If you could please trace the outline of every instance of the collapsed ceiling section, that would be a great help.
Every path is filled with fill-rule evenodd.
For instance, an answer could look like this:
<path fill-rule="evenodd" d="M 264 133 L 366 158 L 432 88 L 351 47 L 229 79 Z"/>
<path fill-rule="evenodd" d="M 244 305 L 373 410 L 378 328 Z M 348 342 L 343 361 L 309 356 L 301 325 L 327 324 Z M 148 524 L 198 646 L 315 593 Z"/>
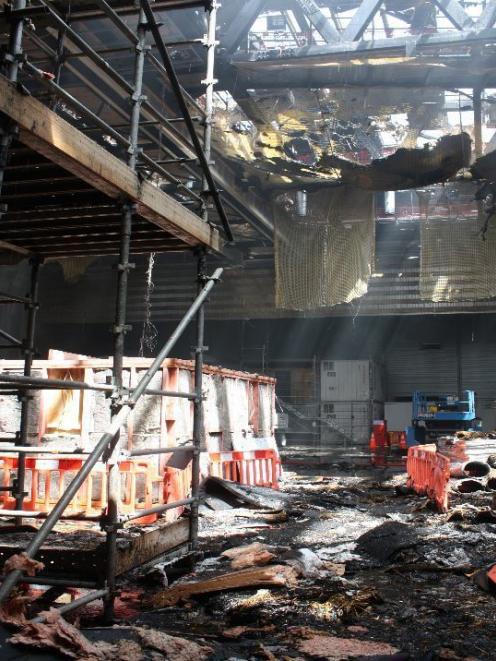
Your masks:
<path fill-rule="evenodd" d="M 465 133 L 474 139 L 473 90 L 485 88 L 485 100 L 491 99 L 491 85 L 496 86 L 494 59 L 496 52 L 495 8 L 493 1 L 389 0 L 233 0 L 219 10 L 219 54 L 216 67 L 218 86 L 216 144 L 218 154 L 236 166 L 240 181 L 254 190 L 277 188 L 307 188 L 351 184 L 377 190 L 401 189 L 445 181 L 469 163 L 466 138 L 440 139 Z M 190 52 L 201 53 L 202 45 L 171 50 L 184 84 L 193 93 L 200 91 L 200 70 Z M 400 149 L 417 149 L 423 152 L 399 152 L 401 166 L 424 167 L 423 172 L 408 173 L 391 183 L 383 173 L 399 161 L 378 162 Z M 437 158 L 448 150 L 448 161 L 438 167 Z M 178 30 L 187 33 L 187 22 L 177 23 Z M 349 165 L 370 166 L 369 172 Z"/>
<path fill-rule="evenodd" d="M 225 156 L 237 164 L 247 180 L 255 180 L 266 188 L 317 187 L 345 184 L 378 191 L 405 189 L 445 181 L 470 164 L 471 138 L 464 128 L 472 133 L 474 125 L 450 124 L 444 94 L 438 90 L 419 91 L 416 102 L 412 98 L 412 90 L 378 90 L 311 90 L 297 89 L 276 93 L 268 91 L 252 92 L 237 104 L 231 100 L 227 109 L 220 102 L 217 116 L 215 137 L 218 148 Z"/>

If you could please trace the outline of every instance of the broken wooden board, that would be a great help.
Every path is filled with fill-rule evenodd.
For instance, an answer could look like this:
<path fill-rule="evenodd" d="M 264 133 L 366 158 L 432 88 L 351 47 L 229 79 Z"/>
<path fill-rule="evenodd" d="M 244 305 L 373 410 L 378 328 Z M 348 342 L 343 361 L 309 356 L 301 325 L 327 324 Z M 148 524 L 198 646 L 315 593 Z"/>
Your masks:
<path fill-rule="evenodd" d="M 34 559 L 45 564 L 45 569 L 36 574 L 43 578 L 53 577 L 76 581 L 85 580 L 103 581 L 105 572 L 105 538 L 96 527 L 94 530 L 79 530 L 68 533 L 52 532 Z M 189 520 L 180 519 L 171 523 L 161 520 L 154 524 L 144 527 L 135 527 L 132 531 L 126 530 L 120 531 L 118 536 L 116 573 L 121 574 L 133 568 L 146 563 L 161 555 L 177 549 L 185 545 L 189 538 Z M 27 546 L 35 533 L 31 532 L 18 533 L 12 532 L 2 534 L 0 528 L 0 567 L 9 558 Z"/>
<path fill-rule="evenodd" d="M 178 584 L 167 590 L 154 595 L 147 603 L 148 607 L 160 608 L 174 605 L 193 596 L 240 588 L 253 587 L 290 587 L 296 585 L 298 574 L 293 568 L 282 565 L 270 565 L 272 566 L 251 568 L 229 573 L 199 581 L 187 583 Z"/>
<path fill-rule="evenodd" d="M 275 560 L 277 556 L 269 550 L 267 545 L 256 542 L 255 543 L 237 547 L 226 550 L 221 555 L 227 558 L 231 561 L 231 565 L 232 569 L 242 569 L 250 567 L 266 565 Z"/>

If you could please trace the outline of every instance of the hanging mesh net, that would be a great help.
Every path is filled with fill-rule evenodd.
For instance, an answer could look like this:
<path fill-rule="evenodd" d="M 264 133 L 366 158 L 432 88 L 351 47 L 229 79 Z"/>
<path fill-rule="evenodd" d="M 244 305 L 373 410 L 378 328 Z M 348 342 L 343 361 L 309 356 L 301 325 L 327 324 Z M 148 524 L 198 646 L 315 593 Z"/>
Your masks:
<path fill-rule="evenodd" d="M 490 222 L 484 235 L 481 231 L 484 221 L 484 213 L 479 217 L 474 199 L 475 187 L 467 185 L 463 185 L 463 198 L 446 199 L 446 194 L 440 191 L 441 198 L 431 195 L 426 210 L 426 219 L 421 220 L 421 230 L 420 293 L 422 299 L 437 302 L 478 300 L 496 297 L 496 228 L 494 221 Z M 465 195 L 469 195 L 469 201 L 463 202 Z"/>
<path fill-rule="evenodd" d="M 310 310 L 350 302 L 366 293 L 368 280 L 371 274 L 374 260 L 374 215 L 373 196 L 370 192 L 346 187 L 308 194 L 306 203 L 284 214 L 280 209 L 275 211 L 275 259 L 276 281 L 276 308 L 292 310 Z"/>
<path fill-rule="evenodd" d="M 82 256 L 80 257 L 63 258 L 58 260 L 62 268 L 65 282 L 73 284 L 79 281 L 84 276 L 89 266 L 98 258 L 87 256 Z"/>

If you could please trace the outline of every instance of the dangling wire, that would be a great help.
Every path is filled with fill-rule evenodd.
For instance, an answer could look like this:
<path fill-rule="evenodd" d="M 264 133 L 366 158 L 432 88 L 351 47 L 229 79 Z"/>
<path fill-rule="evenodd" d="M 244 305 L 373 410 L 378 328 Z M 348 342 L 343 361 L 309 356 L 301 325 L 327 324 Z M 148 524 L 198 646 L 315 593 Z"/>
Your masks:
<path fill-rule="evenodd" d="M 152 296 L 154 288 L 153 277 L 153 273 L 155 257 L 155 253 L 150 253 L 148 261 L 148 265 L 146 275 L 145 311 L 145 313 L 140 341 L 139 356 L 143 358 L 146 349 L 149 354 L 153 354 L 157 343 L 158 332 L 151 320 L 152 306 Z"/>

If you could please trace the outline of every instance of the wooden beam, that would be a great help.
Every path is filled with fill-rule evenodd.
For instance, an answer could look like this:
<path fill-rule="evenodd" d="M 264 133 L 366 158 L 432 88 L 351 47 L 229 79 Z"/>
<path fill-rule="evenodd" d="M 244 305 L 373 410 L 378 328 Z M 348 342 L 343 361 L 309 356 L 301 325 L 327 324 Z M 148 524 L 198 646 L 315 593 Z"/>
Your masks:
<path fill-rule="evenodd" d="M 133 568 L 150 561 L 157 557 L 173 550 L 187 543 L 189 539 L 189 519 L 183 518 L 170 523 L 163 523 L 163 519 L 149 527 L 152 529 L 145 532 L 134 538 L 129 546 L 119 549 L 117 557 L 117 567 L 116 572 L 118 575 L 128 571 Z"/>
<path fill-rule="evenodd" d="M 4 78 L 0 76 L 0 110 L 19 125 L 19 141 L 88 183 L 93 187 L 112 198 L 125 197 L 135 202 L 139 215 L 190 245 L 204 245 L 217 252 L 221 252 L 221 242 L 217 230 L 213 229 L 171 197 L 147 181 L 143 181 L 125 164 L 34 98 L 22 94 Z"/>

